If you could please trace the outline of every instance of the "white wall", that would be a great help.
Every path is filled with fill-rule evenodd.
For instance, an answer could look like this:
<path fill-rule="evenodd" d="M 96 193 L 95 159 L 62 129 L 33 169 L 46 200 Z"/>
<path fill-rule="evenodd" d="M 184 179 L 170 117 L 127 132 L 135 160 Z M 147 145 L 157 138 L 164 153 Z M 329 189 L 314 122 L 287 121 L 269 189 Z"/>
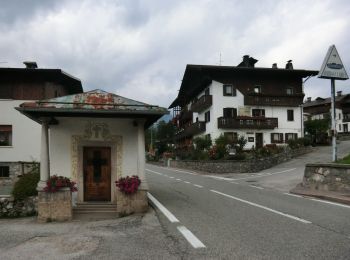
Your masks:
<path fill-rule="evenodd" d="M 28 161 L 28 162 L 40 160 L 40 151 L 41 129 L 41 125 L 21 114 L 19 111 L 15 110 L 15 107 L 17 107 L 22 103 L 27 101 L 21 100 L 0 100 L 0 125 L 12 125 L 12 147 L 4 147 L 0 146 L 0 162 L 7 162 Z"/>
<path fill-rule="evenodd" d="M 58 118 L 60 124 L 56 125 L 50 126 L 50 175 L 56 174 L 71 177 L 72 165 L 71 157 L 72 153 L 71 149 L 72 143 L 72 135 L 84 135 L 85 126 L 89 122 L 102 123 L 106 123 L 109 127 L 111 135 L 118 135 L 122 136 L 122 172 L 124 176 L 137 174 L 138 170 L 138 165 L 137 161 L 138 157 L 138 127 L 133 126 L 132 119 L 108 119 L 64 118 Z"/>

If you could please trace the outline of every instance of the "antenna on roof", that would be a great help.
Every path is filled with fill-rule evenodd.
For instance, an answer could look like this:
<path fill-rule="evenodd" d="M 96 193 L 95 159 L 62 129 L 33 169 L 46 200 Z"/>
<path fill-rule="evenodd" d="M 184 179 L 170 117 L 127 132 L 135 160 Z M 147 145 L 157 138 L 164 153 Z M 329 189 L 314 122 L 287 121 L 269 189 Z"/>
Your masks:
<path fill-rule="evenodd" d="M 216 63 L 220 66 L 221 66 L 223 61 L 222 58 L 222 54 L 220 51 L 219 56 L 219 63 Z"/>

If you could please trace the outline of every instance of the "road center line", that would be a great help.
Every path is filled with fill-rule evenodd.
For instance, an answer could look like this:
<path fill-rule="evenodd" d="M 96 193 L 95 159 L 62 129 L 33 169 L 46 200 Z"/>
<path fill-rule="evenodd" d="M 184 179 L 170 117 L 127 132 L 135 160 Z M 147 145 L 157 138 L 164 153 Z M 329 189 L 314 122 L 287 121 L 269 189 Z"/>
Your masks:
<path fill-rule="evenodd" d="M 199 188 L 203 188 L 203 186 L 197 184 L 193 184 L 194 186 Z"/>
<path fill-rule="evenodd" d="M 263 187 L 252 185 L 248 185 L 251 187 L 262 190 L 265 189 Z"/>
<path fill-rule="evenodd" d="M 298 217 L 283 213 L 279 211 L 263 206 L 246 200 L 240 199 L 240 198 L 229 195 L 215 190 L 210 190 L 211 192 L 216 193 L 229 198 L 239 201 L 243 203 L 249 204 L 249 205 L 257 207 L 274 213 L 282 216 L 290 218 L 303 223 L 306 224 L 308 224 L 313 223 L 307 220 L 302 219 Z"/>
<path fill-rule="evenodd" d="M 199 175 L 197 173 L 184 171 L 172 169 L 169 169 L 169 170 L 177 172 L 184 173 L 192 175 Z"/>
<path fill-rule="evenodd" d="M 179 222 L 179 220 L 167 209 L 154 197 L 148 192 L 147 191 L 147 195 L 151 202 L 167 217 L 169 221 L 173 223 L 175 222 Z"/>
<path fill-rule="evenodd" d="M 192 184 L 190 182 L 186 181 L 184 181 L 184 183 L 188 184 Z"/>
<path fill-rule="evenodd" d="M 175 177 L 170 176 L 169 178 L 170 178 L 174 179 Z"/>
<path fill-rule="evenodd" d="M 177 181 L 181 181 L 181 179 L 176 179 Z"/>
<path fill-rule="evenodd" d="M 186 239 L 194 248 L 205 248 L 205 245 L 189 230 L 184 226 L 178 226 L 177 228 L 179 231 Z"/>

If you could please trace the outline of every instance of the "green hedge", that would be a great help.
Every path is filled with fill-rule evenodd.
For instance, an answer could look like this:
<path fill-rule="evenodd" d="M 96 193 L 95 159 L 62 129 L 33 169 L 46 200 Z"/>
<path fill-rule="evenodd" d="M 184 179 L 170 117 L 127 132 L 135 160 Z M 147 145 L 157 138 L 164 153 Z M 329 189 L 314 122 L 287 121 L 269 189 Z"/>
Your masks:
<path fill-rule="evenodd" d="M 26 174 L 19 178 L 20 179 L 16 182 L 12 191 L 12 196 L 13 196 L 15 200 L 21 200 L 31 196 L 35 196 L 38 194 L 36 189 L 38 183 L 40 179 L 39 167 L 35 166 L 31 172 Z"/>

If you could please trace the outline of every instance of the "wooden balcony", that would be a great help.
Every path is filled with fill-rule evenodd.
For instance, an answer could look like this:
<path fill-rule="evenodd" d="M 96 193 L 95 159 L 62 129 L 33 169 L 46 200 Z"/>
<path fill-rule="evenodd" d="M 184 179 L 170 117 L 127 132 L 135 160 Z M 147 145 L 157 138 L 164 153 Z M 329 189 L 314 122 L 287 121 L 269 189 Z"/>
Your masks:
<path fill-rule="evenodd" d="M 193 117 L 193 112 L 188 110 L 182 110 L 179 115 L 179 120 L 180 126 L 182 126 L 188 122 L 188 121 L 192 121 Z"/>
<path fill-rule="evenodd" d="M 278 127 L 278 118 L 253 117 L 239 116 L 240 117 L 233 118 L 229 118 L 219 117 L 218 120 L 218 128 L 225 129 L 273 129 L 277 127 Z"/>
<path fill-rule="evenodd" d="M 244 104 L 246 105 L 267 106 L 292 106 L 296 107 L 302 104 L 303 104 L 303 102 L 304 94 L 298 94 L 287 96 L 289 95 L 279 96 L 269 96 L 261 94 L 249 94 L 244 96 Z"/>
<path fill-rule="evenodd" d="M 182 139 L 187 137 L 191 137 L 195 135 L 199 134 L 206 131 L 206 123 L 204 122 L 199 121 L 199 122 L 194 123 L 186 127 L 180 131 L 175 135 L 175 140 L 177 140 Z"/>
<path fill-rule="evenodd" d="M 212 95 L 202 95 L 197 101 L 191 105 L 191 110 L 194 112 L 198 112 L 198 113 L 212 106 Z"/>

